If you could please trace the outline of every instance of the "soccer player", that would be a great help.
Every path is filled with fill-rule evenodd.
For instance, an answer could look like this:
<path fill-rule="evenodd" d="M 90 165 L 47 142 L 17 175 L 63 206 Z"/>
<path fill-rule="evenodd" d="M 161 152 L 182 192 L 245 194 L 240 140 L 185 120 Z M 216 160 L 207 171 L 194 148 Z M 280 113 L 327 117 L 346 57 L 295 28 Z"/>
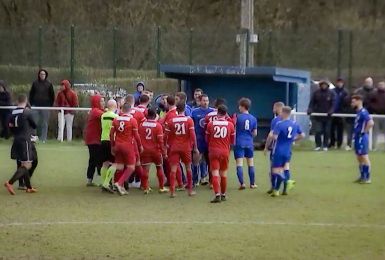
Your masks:
<path fill-rule="evenodd" d="M 185 106 L 185 115 L 187 116 L 191 116 L 192 110 L 192 108 L 186 103 L 187 101 L 187 96 L 185 92 L 177 92 L 175 95 L 175 101 L 176 105 L 180 104 L 184 104 Z"/>
<path fill-rule="evenodd" d="M 196 137 L 194 127 L 194 123 L 192 119 L 185 115 L 185 103 L 178 103 L 177 108 L 178 116 L 173 118 L 168 121 L 166 127 L 165 136 L 166 144 L 170 147 L 169 158 L 169 163 L 171 167 L 170 178 L 170 197 L 173 198 L 175 197 L 175 178 L 178 167 L 180 167 L 179 162 L 181 161 L 185 166 L 187 174 L 187 185 L 188 195 L 191 196 L 196 195 L 192 188 L 192 172 L 191 168 L 192 162 L 192 149 L 195 155 L 200 153 L 197 148 Z"/>
<path fill-rule="evenodd" d="M 188 104 L 192 109 L 199 108 L 201 106 L 200 101 L 201 101 L 200 96 L 204 94 L 202 89 L 198 88 L 194 90 L 194 97 L 193 101 L 188 103 Z"/>
<path fill-rule="evenodd" d="M 17 103 L 17 107 L 12 113 L 9 123 L 9 127 L 11 131 L 14 136 L 14 138 L 11 150 L 11 158 L 15 160 L 20 162 L 20 166 L 19 166 L 14 174 L 9 181 L 7 181 L 4 185 L 8 191 L 11 195 L 15 195 L 15 192 L 13 188 L 12 184 L 21 178 L 24 178 L 24 183 L 27 187 L 26 192 L 29 193 L 34 193 L 38 191 L 31 186 L 30 179 L 29 171 L 32 167 L 32 163 L 34 160 L 35 155 L 33 151 L 33 147 L 31 139 L 31 136 L 35 129 L 36 129 L 37 125 L 33 118 L 32 112 L 28 107 L 27 109 L 28 99 L 25 94 L 18 95 Z"/>
<path fill-rule="evenodd" d="M 272 166 L 272 175 L 274 186 L 271 196 L 275 197 L 279 196 L 279 191 L 281 183 L 289 180 L 285 179 L 284 170 L 288 168 L 288 165 L 291 159 L 292 151 L 291 153 L 292 143 L 298 141 L 304 138 L 302 131 L 297 123 L 290 119 L 291 107 L 287 106 L 282 108 L 282 112 L 281 116 L 282 120 L 275 125 L 273 132 L 273 137 L 275 141 L 275 145 L 273 149 Z M 290 190 L 290 187 L 287 188 Z"/>
<path fill-rule="evenodd" d="M 101 138 L 101 159 L 103 163 L 101 170 L 101 180 L 102 190 L 111 191 L 110 187 L 110 183 L 111 179 L 106 179 L 107 171 L 110 166 L 114 161 L 114 157 L 111 152 L 110 133 L 112 127 L 112 123 L 114 119 L 119 116 L 115 112 L 117 108 L 117 102 L 112 99 L 107 102 L 107 111 L 101 115 L 101 125 L 102 129 Z"/>
<path fill-rule="evenodd" d="M 165 156 L 166 152 L 163 141 L 163 129 L 160 123 L 156 121 L 157 114 L 155 109 L 149 108 L 147 115 L 147 120 L 139 126 L 139 133 L 144 150 L 141 156 L 141 160 L 143 169 L 142 182 L 142 186 L 146 195 L 151 191 L 148 182 L 150 166 L 153 162 L 156 167 L 159 186 L 159 193 L 163 193 L 168 192 L 168 189 L 164 188 L 164 176 L 162 164 L 163 162 L 162 155 Z"/>
<path fill-rule="evenodd" d="M 210 202 L 217 203 L 226 200 L 227 174 L 230 150 L 230 145 L 234 144 L 235 136 L 235 131 L 233 123 L 226 120 L 227 108 L 223 105 L 218 106 L 218 116 L 217 120 L 210 122 L 207 127 L 206 133 L 208 142 L 210 162 L 210 166 L 212 175 L 212 179 L 213 188 L 215 195 L 214 199 Z"/>
<path fill-rule="evenodd" d="M 133 108 L 134 110 L 138 110 L 140 112 L 145 116 L 147 115 L 147 108 L 150 102 L 150 97 L 144 94 L 142 94 L 139 99 L 139 105 Z"/>
<path fill-rule="evenodd" d="M 200 153 L 199 158 L 200 163 L 197 165 L 193 165 L 193 183 L 194 185 L 198 184 L 199 179 L 198 172 L 200 172 L 201 184 L 206 185 L 208 184 L 207 175 L 207 165 L 209 162 L 208 153 L 208 149 L 205 134 L 205 119 L 206 115 L 215 109 L 209 107 L 209 98 L 206 94 L 202 94 L 199 98 L 200 107 L 193 110 L 192 114 L 192 118 L 194 122 L 196 136 L 199 153 Z"/>
<path fill-rule="evenodd" d="M 273 191 L 273 184 L 274 186 L 271 169 L 272 165 L 272 154 L 273 156 L 272 150 L 274 146 L 274 142 L 273 133 L 276 124 L 282 120 L 281 115 L 283 106 L 284 107 L 285 106 L 283 102 L 275 102 L 273 106 L 273 111 L 274 117 L 271 122 L 270 127 L 270 131 L 267 138 L 264 150 L 264 154 L 266 157 L 267 151 L 270 151 L 270 165 L 269 174 L 271 185 L 271 186 L 270 190 L 266 193 L 271 194 Z M 285 170 L 285 179 L 290 179 L 289 172 L 289 170 Z M 285 180 L 284 185 L 284 191 L 285 193 L 287 187 L 287 183 Z"/>
<path fill-rule="evenodd" d="M 355 109 L 357 113 L 354 126 L 354 141 L 355 151 L 357 158 L 359 164 L 360 176 L 355 182 L 362 184 L 371 184 L 370 169 L 370 161 L 368 153 L 368 147 L 369 139 L 368 134 L 370 130 L 374 125 L 374 122 L 368 111 L 363 107 L 363 100 L 361 96 L 357 95 L 353 95 L 351 99 L 351 106 Z"/>
<path fill-rule="evenodd" d="M 128 194 L 124 186 L 124 182 L 128 180 L 130 176 L 135 170 L 136 156 L 135 151 L 143 152 L 143 148 L 141 142 L 138 132 L 138 125 L 136 119 L 131 116 L 130 112 L 132 104 L 125 103 L 122 108 L 122 115 L 115 118 L 113 122 L 113 126 L 110 133 L 110 138 L 112 150 L 115 156 L 115 163 L 108 169 L 107 174 L 108 178 L 112 178 L 116 171 L 118 170 L 123 172 L 115 183 L 115 185 L 120 195 L 124 195 Z"/>
<path fill-rule="evenodd" d="M 240 114 L 237 115 L 236 122 L 236 142 L 234 148 L 234 155 L 236 162 L 236 169 L 237 175 L 240 185 L 239 190 L 244 190 L 246 187 L 244 183 L 243 176 L 243 161 L 245 157 L 248 165 L 248 172 L 250 184 L 250 188 L 254 189 L 258 187 L 255 183 L 255 173 L 253 157 L 254 157 L 254 144 L 253 139 L 257 134 L 257 119 L 248 112 L 251 106 L 251 100 L 247 98 L 241 98 L 239 101 L 239 108 Z"/>

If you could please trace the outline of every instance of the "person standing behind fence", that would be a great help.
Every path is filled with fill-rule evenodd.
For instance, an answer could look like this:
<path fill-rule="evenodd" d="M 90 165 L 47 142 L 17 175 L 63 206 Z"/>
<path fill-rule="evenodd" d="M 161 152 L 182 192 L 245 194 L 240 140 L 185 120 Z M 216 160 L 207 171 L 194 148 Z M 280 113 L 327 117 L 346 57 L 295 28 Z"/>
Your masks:
<path fill-rule="evenodd" d="M 31 106 L 38 107 L 53 107 L 55 99 L 55 95 L 53 86 L 51 82 L 47 80 L 48 76 L 48 72 L 41 68 L 38 72 L 38 79 L 34 81 L 30 90 L 29 97 L 30 102 Z M 48 110 L 37 110 L 35 113 L 37 122 L 39 126 L 40 140 L 44 143 L 47 141 L 48 125 L 50 111 Z"/>
<path fill-rule="evenodd" d="M 1 129 L 0 137 L 3 138 L 8 139 L 9 137 L 9 131 L 8 122 L 11 112 L 9 109 L 0 109 L 0 113 Z M 1 80 L 0 81 L 0 106 L 10 106 L 11 104 L 11 96 L 7 88 L 7 85 L 5 81 Z"/>
<path fill-rule="evenodd" d="M 333 92 L 329 88 L 329 83 L 326 81 L 319 81 L 319 88 L 313 93 L 309 104 L 307 113 L 310 115 L 313 113 L 327 113 L 328 115 L 327 117 L 323 116 L 322 117 L 318 116 L 312 117 L 312 121 L 315 133 L 315 138 L 316 146 L 315 151 L 320 151 L 322 148 L 324 152 L 328 150 L 330 132 L 331 128 L 331 116 L 333 113 L 335 105 L 335 97 Z"/>
<path fill-rule="evenodd" d="M 56 102 L 56 106 L 61 107 L 78 107 L 79 105 L 77 93 L 71 89 L 71 83 L 67 80 L 62 80 L 60 86 L 60 90 L 57 95 Z M 66 127 L 67 141 L 72 141 L 72 132 L 74 116 L 75 111 L 68 110 L 64 110 L 64 118 L 61 112 L 58 113 L 58 139 L 59 141 L 63 140 L 64 130 L 65 125 Z"/>
<path fill-rule="evenodd" d="M 331 135 L 329 148 L 334 148 L 337 144 L 337 148 L 340 149 L 342 145 L 343 141 L 344 125 L 344 118 L 340 117 L 333 117 L 332 119 L 331 130 Z M 336 82 L 336 88 L 332 90 L 334 92 L 335 98 L 334 113 L 342 113 L 344 109 L 345 101 L 346 98 L 348 94 L 344 86 L 344 81 L 342 78 L 338 78 Z"/>
<path fill-rule="evenodd" d="M 371 93 L 370 93 L 368 97 L 369 107 L 373 114 L 381 115 L 385 115 L 385 81 L 380 81 L 377 85 L 376 89 Z M 385 135 L 385 118 L 379 119 L 381 118 L 376 118 L 378 119 L 374 119 L 373 138 L 373 149 L 376 150 L 378 149 L 378 138 L 381 134 Z"/>
<path fill-rule="evenodd" d="M 363 99 L 363 104 L 365 108 L 370 112 L 368 113 L 372 113 L 369 102 L 369 96 L 373 93 L 374 89 L 373 80 L 371 77 L 369 77 L 365 79 L 363 86 L 355 90 L 354 93 L 356 95 L 360 95 Z"/>
<path fill-rule="evenodd" d="M 145 86 L 144 82 L 141 81 L 136 84 L 136 92 L 134 93 L 135 103 L 134 105 L 136 106 L 139 105 L 139 99 L 142 94 L 142 93 L 144 90 Z"/>

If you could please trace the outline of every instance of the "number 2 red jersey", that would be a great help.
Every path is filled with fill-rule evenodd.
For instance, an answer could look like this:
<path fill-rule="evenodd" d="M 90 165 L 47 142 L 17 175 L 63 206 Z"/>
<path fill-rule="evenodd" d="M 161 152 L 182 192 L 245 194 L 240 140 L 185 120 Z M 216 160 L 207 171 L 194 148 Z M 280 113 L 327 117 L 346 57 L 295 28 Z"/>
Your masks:
<path fill-rule="evenodd" d="M 142 144 L 145 151 L 154 152 L 161 152 L 163 148 L 163 129 L 160 123 L 155 120 L 148 120 L 144 122 L 139 127 L 139 135 L 141 139 Z"/>
<path fill-rule="evenodd" d="M 230 122 L 225 119 L 217 119 L 217 120 L 210 122 L 207 127 L 206 132 L 209 150 L 209 154 L 218 153 L 224 153 L 229 154 L 230 150 L 230 145 L 234 143 L 235 137 L 235 132 L 234 123 Z"/>
<path fill-rule="evenodd" d="M 144 115 L 145 114 L 140 111 L 134 108 L 132 108 L 129 113 L 130 113 L 130 115 L 136 119 L 138 125 L 142 124 L 146 119 Z"/>
<path fill-rule="evenodd" d="M 113 128 L 112 132 L 111 141 L 114 143 L 125 144 L 130 145 L 134 145 L 135 135 L 137 135 L 138 127 L 136 119 L 131 116 L 128 114 L 124 114 L 115 118 L 112 124 Z"/>
<path fill-rule="evenodd" d="M 189 117 L 183 115 L 179 115 L 169 120 L 166 124 L 166 128 L 167 142 L 170 147 L 170 151 L 181 151 L 192 150 L 193 142 L 195 142 L 195 133 L 193 120 Z"/>

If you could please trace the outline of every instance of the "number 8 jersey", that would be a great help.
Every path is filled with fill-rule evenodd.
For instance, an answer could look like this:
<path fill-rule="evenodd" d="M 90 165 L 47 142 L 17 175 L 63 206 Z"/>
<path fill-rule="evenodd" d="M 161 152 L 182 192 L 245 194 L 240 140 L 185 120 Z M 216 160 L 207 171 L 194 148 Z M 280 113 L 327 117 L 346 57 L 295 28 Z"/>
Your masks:
<path fill-rule="evenodd" d="M 224 119 L 218 119 L 218 120 L 210 122 L 207 126 L 206 134 L 208 143 L 209 150 L 209 154 L 217 153 L 224 154 L 224 153 L 228 155 L 230 152 L 230 145 L 234 143 L 235 137 L 235 129 L 233 123 L 229 122 Z"/>

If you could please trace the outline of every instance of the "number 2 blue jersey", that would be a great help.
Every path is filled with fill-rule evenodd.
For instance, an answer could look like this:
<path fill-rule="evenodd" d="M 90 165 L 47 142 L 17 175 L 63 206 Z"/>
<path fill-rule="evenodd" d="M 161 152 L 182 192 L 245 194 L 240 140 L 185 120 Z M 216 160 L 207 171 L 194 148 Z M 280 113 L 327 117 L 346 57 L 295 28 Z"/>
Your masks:
<path fill-rule="evenodd" d="M 191 116 L 194 122 L 196 136 L 198 142 L 202 141 L 205 142 L 205 117 L 206 115 L 215 110 L 212 108 L 207 108 L 207 109 L 199 107 L 199 108 L 194 109 L 191 114 Z"/>
<path fill-rule="evenodd" d="M 273 133 L 274 135 L 278 137 L 274 146 L 273 151 L 274 154 L 286 155 L 287 156 L 291 155 L 291 150 L 292 144 L 298 134 L 302 134 L 302 131 L 297 123 L 291 120 L 287 119 L 288 120 L 283 120 L 277 123 L 274 128 Z"/>
<path fill-rule="evenodd" d="M 257 127 L 257 119 L 252 115 L 247 113 L 237 114 L 236 127 L 236 146 L 245 147 L 253 147 L 253 131 L 258 128 Z"/>
<path fill-rule="evenodd" d="M 365 133 L 365 129 L 368 122 L 372 119 L 368 111 L 364 108 L 362 108 L 362 109 L 358 111 L 356 117 L 354 127 L 354 136 L 357 137 L 361 136 L 363 134 L 368 134 L 366 133 Z"/>

